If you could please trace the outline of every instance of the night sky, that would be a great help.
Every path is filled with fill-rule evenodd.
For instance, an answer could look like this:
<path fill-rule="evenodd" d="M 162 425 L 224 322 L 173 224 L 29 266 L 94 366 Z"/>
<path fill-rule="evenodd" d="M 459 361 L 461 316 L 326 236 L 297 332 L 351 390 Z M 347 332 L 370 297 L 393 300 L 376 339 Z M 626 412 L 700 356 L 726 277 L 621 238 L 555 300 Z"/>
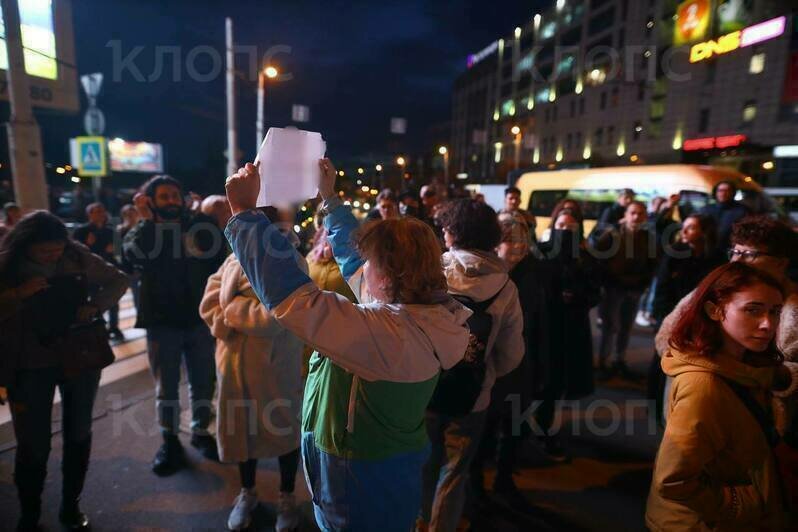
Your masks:
<path fill-rule="evenodd" d="M 430 127 L 450 119 L 452 82 L 465 68 L 466 55 L 477 51 L 525 21 L 551 2 L 420 1 L 380 2 L 356 0 L 315 2 L 213 1 L 72 0 L 78 73 L 103 72 L 106 78 L 98 103 L 107 118 L 106 136 L 164 143 L 169 171 L 177 175 L 224 172 L 225 126 L 225 84 L 223 72 L 208 83 L 188 80 L 185 60 L 193 47 L 205 45 L 224 53 L 224 16 L 233 17 L 237 44 L 255 46 L 262 52 L 274 45 L 290 45 L 292 53 L 275 55 L 274 63 L 294 79 L 269 84 L 266 101 L 266 126 L 289 126 L 292 103 L 305 104 L 311 107 L 311 121 L 303 128 L 321 131 L 327 141 L 329 155 L 337 160 L 389 156 L 397 151 L 416 153 L 425 148 Z M 124 56 L 138 46 L 145 46 L 134 63 L 146 77 L 153 72 L 156 46 L 181 46 L 181 82 L 173 79 L 169 62 L 161 79 L 150 82 L 136 82 L 128 70 L 117 83 L 113 81 L 113 51 L 108 42 L 118 40 Z M 82 133 L 82 113 L 74 117 L 41 117 L 47 161 L 67 157 L 67 137 Z M 254 158 L 255 80 L 239 78 L 239 144 L 245 159 Z M 392 116 L 408 118 L 408 134 L 390 143 L 389 121 Z M 212 68 L 206 54 L 197 63 L 198 71 L 206 73 Z M 243 54 L 239 54 L 237 68 L 249 79 Z"/>

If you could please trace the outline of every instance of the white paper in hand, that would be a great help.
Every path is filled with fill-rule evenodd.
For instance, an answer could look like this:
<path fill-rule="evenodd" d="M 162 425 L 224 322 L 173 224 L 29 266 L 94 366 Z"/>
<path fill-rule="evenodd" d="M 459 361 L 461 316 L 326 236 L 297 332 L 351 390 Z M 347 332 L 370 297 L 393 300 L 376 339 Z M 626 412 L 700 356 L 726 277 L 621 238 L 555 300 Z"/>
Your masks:
<path fill-rule="evenodd" d="M 326 150 L 326 145 L 320 133 L 290 128 L 269 128 L 255 161 L 260 163 L 259 170 L 261 186 L 257 207 L 301 203 L 317 196 L 320 173 L 318 160 L 324 157 Z"/>

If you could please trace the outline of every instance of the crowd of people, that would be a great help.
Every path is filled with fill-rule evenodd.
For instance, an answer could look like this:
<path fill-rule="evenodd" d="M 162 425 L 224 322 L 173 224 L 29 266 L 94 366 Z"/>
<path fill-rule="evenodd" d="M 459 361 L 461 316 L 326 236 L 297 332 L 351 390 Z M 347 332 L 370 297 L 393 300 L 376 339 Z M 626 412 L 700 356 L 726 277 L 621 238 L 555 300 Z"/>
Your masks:
<path fill-rule="evenodd" d="M 336 170 L 327 158 L 319 162 L 320 186 L 312 240 L 304 247 L 294 229 L 292 212 L 256 205 L 261 180 L 250 163 L 226 180 L 226 195 L 186 198 L 181 182 L 167 175 L 153 176 L 120 212 L 121 224 L 111 228 L 105 205 L 95 202 L 86 208 L 87 223 L 69 232 L 60 218 L 41 210 L 22 215 L 15 204 L 5 204 L 0 244 L 0 400 L 9 399 L 17 442 L 14 478 L 21 506 L 20 530 L 35 530 L 39 521 L 50 446 L 50 419 L 55 388 L 61 391 L 64 424 L 63 481 L 60 520 L 68 529 L 86 529 L 90 521 L 78 506 L 92 451 L 91 413 L 102 369 L 114 361 L 108 342 L 125 340 L 119 325 L 119 300 L 128 289 L 134 294 L 137 327 L 145 330 L 162 443 L 152 462 L 152 473 L 167 477 L 188 466 L 180 436 L 180 378 L 183 365 L 189 382 L 190 443 L 205 459 L 237 465 L 241 484 L 226 525 L 233 531 L 248 528 L 258 501 L 256 474 L 259 461 L 276 457 L 280 475 L 276 530 L 294 530 L 300 525 L 294 484 L 301 459 L 318 526 L 326 530 L 459 530 L 466 526 L 488 490 L 514 501 L 521 496 L 513 476 L 524 443 L 534 440 L 553 463 L 568 461 L 567 443 L 554 426 L 561 400 L 591 396 L 597 380 L 646 378 L 653 415 L 665 425 L 647 506 L 646 523 L 653 530 L 718 528 L 777 529 L 787 526 L 788 506 L 796 502 L 794 393 L 798 387 L 798 292 L 788 274 L 798 238 L 790 227 L 766 215 L 754 216 L 736 200 L 733 182 L 718 183 L 714 202 L 697 213 L 681 210 L 678 195 L 643 203 L 631 189 L 623 190 L 588 234 L 581 202 L 567 196 L 553 207 L 548 228 L 521 207 L 521 190 L 508 187 L 503 208 L 495 210 L 480 197 L 457 197 L 433 183 L 414 194 L 383 189 L 363 221 L 357 219 L 336 190 Z M 639 319 L 657 335 L 648 375 L 636 375 L 625 361 L 632 328 Z M 597 310 L 600 337 L 595 358 L 590 311 Z M 484 471 L 491 460 L 497 464 L 491 487 L 486 486 Z M 517 412 L 531 413 L 525 423 L 518 423 Z"/>

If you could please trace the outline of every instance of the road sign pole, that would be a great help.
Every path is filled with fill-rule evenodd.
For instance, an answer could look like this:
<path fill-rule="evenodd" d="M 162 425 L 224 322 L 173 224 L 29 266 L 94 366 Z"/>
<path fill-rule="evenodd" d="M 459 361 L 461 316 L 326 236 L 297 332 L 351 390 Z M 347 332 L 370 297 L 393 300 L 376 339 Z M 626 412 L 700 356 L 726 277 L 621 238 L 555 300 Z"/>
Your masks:
<path fill-rule="evenodd" d="M 17 0 L 0 0 L 2 11 L 8 60 L 7 74 L 11 115 L 7 127 L 12 172 L 17 203 L 24 209 L 48 209 L 48 198 L 44 167 L 40 129 L 33 114 L 29 96 L 30 89 L 25 68 L 21 38 L 19 10 Z"/>

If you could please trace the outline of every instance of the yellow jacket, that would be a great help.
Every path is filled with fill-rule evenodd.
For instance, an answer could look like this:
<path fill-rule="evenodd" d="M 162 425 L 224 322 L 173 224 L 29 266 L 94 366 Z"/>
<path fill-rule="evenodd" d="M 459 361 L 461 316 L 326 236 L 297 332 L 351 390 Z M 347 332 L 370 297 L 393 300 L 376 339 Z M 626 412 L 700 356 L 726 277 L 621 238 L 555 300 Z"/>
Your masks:
<path fill-rule="evenodd" d="M 755 368 L 720 352 L 710 359 L 669 349 L 663 355 L 662 366 L 665 373 L 674 378 L 668 399 L 668 413 L 666 430 L 658 452 L 646 512 L 647 526 L 653 531 L 756 530 L 782 530 L 784 526 L 783 500 L 773 454 L 758 422 L 722 377 L 745 386 L 763 407 L 769 406 L 769 391 L 774 373 L 774 368 Z"/>

